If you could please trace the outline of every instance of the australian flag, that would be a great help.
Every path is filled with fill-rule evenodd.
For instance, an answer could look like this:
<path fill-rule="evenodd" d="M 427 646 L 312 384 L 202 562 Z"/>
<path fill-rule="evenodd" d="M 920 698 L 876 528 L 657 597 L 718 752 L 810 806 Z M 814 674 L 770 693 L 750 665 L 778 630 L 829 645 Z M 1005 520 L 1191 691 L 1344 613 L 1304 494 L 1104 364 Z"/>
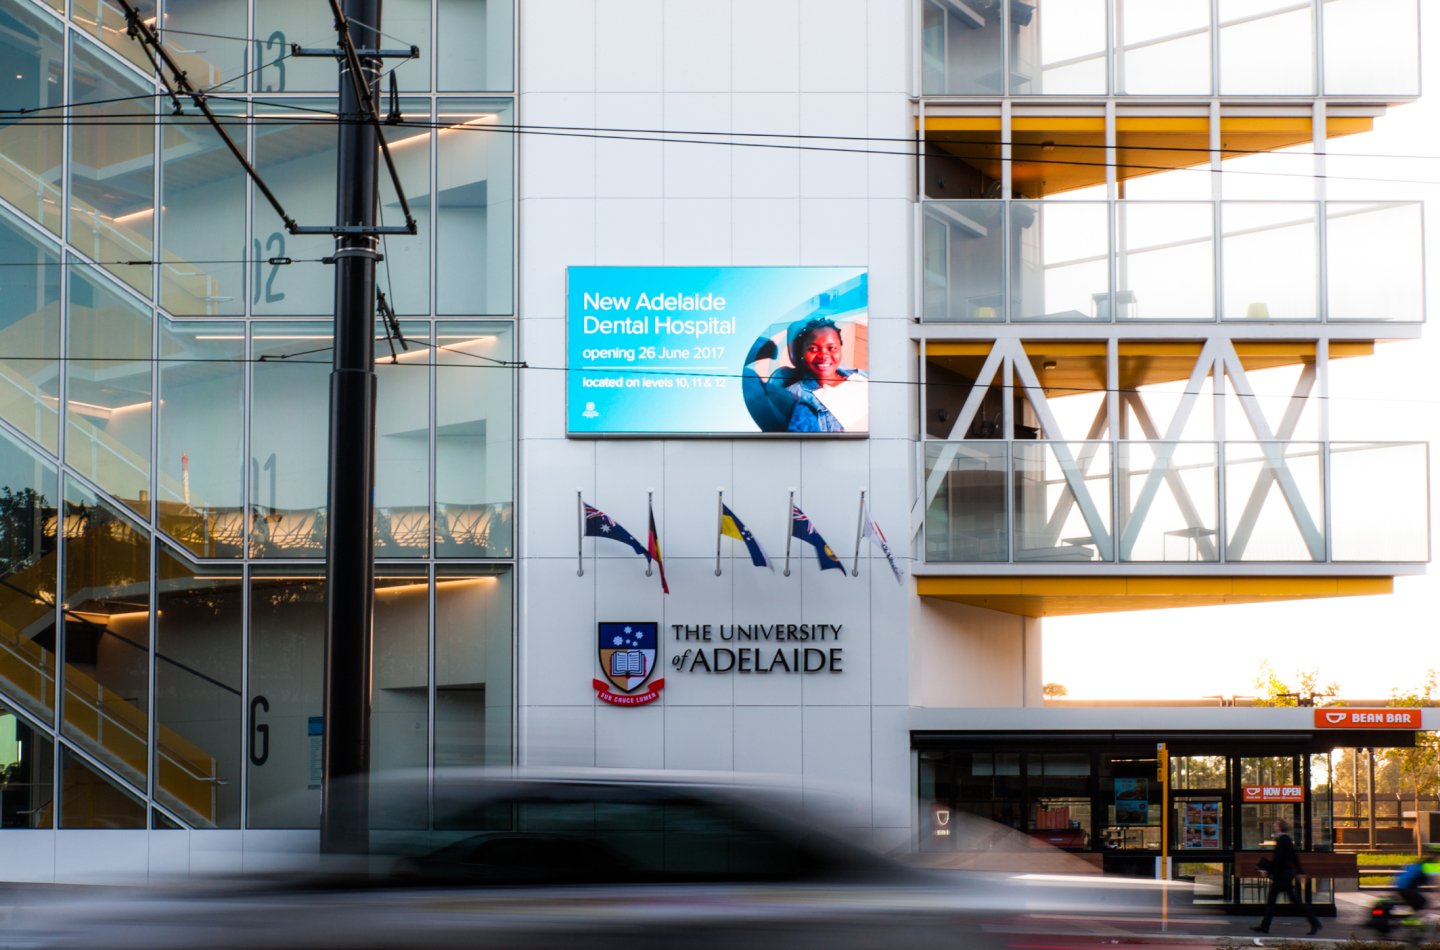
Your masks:
<path fill-rule="evenodd" d="M 822 570 L 835 569 L 844 571 L 844 567 L 810 520 L 798 507 L 792 505 L 792 536 L 797 539 L 813 547 Z"/>
<path fill-rule="evenodd" d="M 613 519 L 600 510 L 582 502 L 584 514 L 584 534 L 588 536 L 613 540 L 628 546 L 638 554 L 649 559 L 650 555 L 645 546 Z"/>

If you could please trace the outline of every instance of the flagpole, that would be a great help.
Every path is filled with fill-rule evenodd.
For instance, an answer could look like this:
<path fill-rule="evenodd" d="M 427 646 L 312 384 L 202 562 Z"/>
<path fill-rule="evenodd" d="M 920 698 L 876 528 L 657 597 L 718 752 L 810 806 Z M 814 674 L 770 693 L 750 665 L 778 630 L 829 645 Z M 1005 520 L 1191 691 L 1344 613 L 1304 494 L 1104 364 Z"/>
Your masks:
<path fill-rule="evenodd" d="M 584 505 L 581 491 L 577 489 L 577 576 L 583 577 L 584 573 L 583 566 L 583 542 L 584 520 Z"/>
<path fill-rule="evenodd" d="M 782 575 L 786 577 L 790 576 L 790 563 L 791 545 L 794 528 L 794 506 L 793 501 L 795 492 L 792 488 L 789 493 L 789 509 L 787 512 L 787 522 L 785 560 L 785 567 Z"/>
<path fill-rule="evenodd" d="M 863 535 L 865 515 L 865 502 L 866 490 L 862 489 L 860 493 L 859 514 L 857 520 L 857 527 L 854 563 L 852 569 L 852 576 L 859 576 L 859 569 L 860 549 Z"/>
<path fill-rule="evenodd" d="M 647 492 L 647 513 L 653 523 L 653 489 Z M 647 556 L 647 568 L 645 573 L 647 577 L 653 576 L 653 562 L 651 558 Z"/>
<path fill-rule="evenodd" d="M 721 567 L 721 553 L 723 522 L 723 489 L 717 489 L 717 524 L 716 547 L 716 559 L 714 573 L 716 577 L 721 576 L 722 572 Z"/>

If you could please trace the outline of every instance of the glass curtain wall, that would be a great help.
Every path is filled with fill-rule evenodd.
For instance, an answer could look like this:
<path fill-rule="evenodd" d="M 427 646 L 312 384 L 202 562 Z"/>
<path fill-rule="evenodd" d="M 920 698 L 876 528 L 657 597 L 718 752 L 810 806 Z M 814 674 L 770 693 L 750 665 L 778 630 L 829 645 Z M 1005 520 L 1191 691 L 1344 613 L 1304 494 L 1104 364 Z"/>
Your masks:
<path fill-rule="evenodd" d="M 7 107 L 42 109 L 73 101 L 70 125 L 0 122 L 0 262 L 6 269 L 0 316 L 0 569 L 9 580 L 0 595 L 0 826 L 62 828 L 314 828 L 321 709 L 328 381 L 332 358 L 330 238 L 292 236 L 210 127 L 157 106 L 151 67 L 113 0 L 78 0 L 49 7 L 70 15 L 74 30 L 48 8 L 23 2 L 0 11 L 0 81 Z M 378 287 L 404 319 L 396 339 L 377 331 L 378 419 L 376 504 L 375 765 L 384 771 L 513 761 L 513 587 L 515 438 L 513 0 L 398 0 L 386 9 L 386 45 L 419 47 L 418 58 L 394 61 L 401 120 L 387 131 L 418 235 L 385 239 Z M 290 45 L 334 46 L 333 23 L 322 7 L 256 0 L 253 9 L 203 0 L 169 0 L 153 25 L 292 217 L 306 226 L 334 217 L 336 63 L 293 55 Z M 401 222 L 400 194 L 381 175 L 381 223 Z M 377 813 L 398 815 L 399 802 L 379 801 Z"/>

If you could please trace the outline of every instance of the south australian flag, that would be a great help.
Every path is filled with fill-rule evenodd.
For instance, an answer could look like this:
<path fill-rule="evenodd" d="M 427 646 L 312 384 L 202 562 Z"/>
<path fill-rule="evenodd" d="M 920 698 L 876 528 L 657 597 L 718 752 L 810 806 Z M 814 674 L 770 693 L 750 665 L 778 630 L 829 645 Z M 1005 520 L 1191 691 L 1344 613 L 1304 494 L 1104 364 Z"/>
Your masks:
<path fill-rule="evenodd" d="M 798 507 L 792 505 L 792 536 L 797 539 L 813 547 L 822 570 L 835 569 L 844 571 L 844 567 L 810 520 Z"/>
<path fill-rule="evenodd" d="M 628 546 L 639 555 L 648 559 L 650 555 L 645 546 L 618 523 L 600 510 L 582 502 L 584 513 L 584 534 L 588 536 L 613 540 Z"/>

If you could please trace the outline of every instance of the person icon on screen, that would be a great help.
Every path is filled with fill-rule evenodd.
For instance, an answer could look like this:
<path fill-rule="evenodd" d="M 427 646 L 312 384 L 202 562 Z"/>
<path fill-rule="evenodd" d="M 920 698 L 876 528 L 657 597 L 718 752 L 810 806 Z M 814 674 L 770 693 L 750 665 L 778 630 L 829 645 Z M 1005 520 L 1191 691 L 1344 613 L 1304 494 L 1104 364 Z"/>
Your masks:
<path fill-rule="evenodd" d="M 843 341 L 839 327 L 829 317 L 816 317 L 792 329 L 789 342 L 791 361 L 800 377 L 786 388 L 797 399 L 786 429 L 792 432 L 829 432 L 866 431 L 868 427 L 868 377 L 860 370 L 843 368 L 842 363 Z"/>

